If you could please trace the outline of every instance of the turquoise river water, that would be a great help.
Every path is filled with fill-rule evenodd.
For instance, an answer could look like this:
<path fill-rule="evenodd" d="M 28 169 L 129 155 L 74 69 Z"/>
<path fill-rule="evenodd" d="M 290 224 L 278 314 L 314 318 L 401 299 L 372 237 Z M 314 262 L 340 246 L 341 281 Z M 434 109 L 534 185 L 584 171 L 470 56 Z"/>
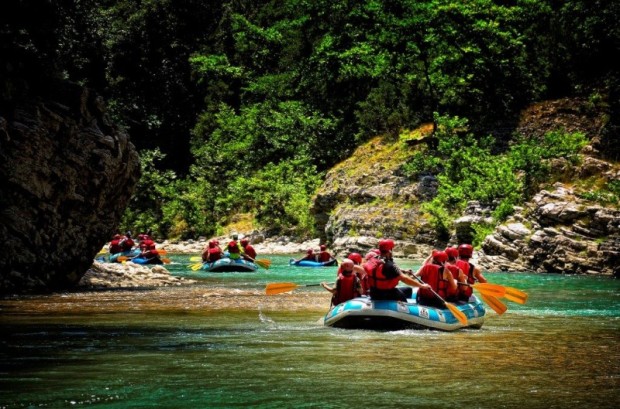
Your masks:
<path fill-rule="evenodd" d="M 329 294 L 318 286 L 301 287 L 290 293 L 271 296 L 264 295 L 265 284 L 275 282 L 310 284 L 334 280 L 336 268 L 310 268 L 288 267 L 288 256 L 266 256 L 273 261 L 272 268 L 254 273 L 192 273 L 188 255 L 172 255 L 173 264 L 167 265 L 172 274 L 198 280 L 195 284 L 154 289 L 86 291 L 36 296 L 9 297 L 0 300 L 0 408 L 150 408 L 457 408 L 616 408 L 620 403 L 620 281 L 612 278 L 511 273 L 485 273 L 490 282 L 516 287 L 530 294 L 526 305 L 508 302 L 508 311 L 500 317 L 490 308 L 483 328 L 448 332 L 413 330 L 386 332 L 326 328 L 319 322 L 329 306 Z M 416 268 L 416 262 L 401 260 L 401 267 Z"/>

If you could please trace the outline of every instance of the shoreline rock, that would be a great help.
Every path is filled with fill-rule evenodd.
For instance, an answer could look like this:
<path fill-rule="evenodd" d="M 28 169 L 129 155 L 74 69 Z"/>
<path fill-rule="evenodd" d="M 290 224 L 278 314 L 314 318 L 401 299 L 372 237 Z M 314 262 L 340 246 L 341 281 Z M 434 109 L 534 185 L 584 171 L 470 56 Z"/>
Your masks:
<path fill-rule="evenodd" d="M 180 277 L 172 276 L 166 268 L 161 265 L 148 266 L 135 264 L 130 262 L 124 263 L 102 263 L 95 261 L 78 283 L 78 288 L 83 289 L 119 288 L 138 287 L 178 286 L 195 283 L 197 281 L 187 279 Z"/>

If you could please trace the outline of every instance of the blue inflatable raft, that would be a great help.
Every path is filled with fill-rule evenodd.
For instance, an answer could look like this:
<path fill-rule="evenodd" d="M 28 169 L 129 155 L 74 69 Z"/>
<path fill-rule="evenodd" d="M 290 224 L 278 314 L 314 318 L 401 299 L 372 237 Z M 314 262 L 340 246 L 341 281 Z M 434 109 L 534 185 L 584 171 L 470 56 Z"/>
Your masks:
<path fill-rule="evenodd" d="M 397 330 L 410 328 L 417 329 L 432 329 L 444 331 L 453 331 L 465 328 L 481 328 L 484 322 L 486 311 L 481 301 L 473 294 L 468 303 L 452 303 L 467 316 L 467 325 L 462 325 L 450 310 L 420 305 L 416 304 L 415 295 L 417 289 L 413 289 L 413 295 L 407 302 L 393 301 L 374 301 L 365 296 L 352 299 L 334 307 L 324 316 L 324 326 L 351 329 L 364 329 Z"/>
<path fill-rule="evenodd" d="M 293 266 L 306 267 L 320 267 L 337 266 L 338 264 L 336 259 L 333 259 L 326 262 L 319 262 L 307 260 L 302 260 L 296 263 L 294 259 L 290 259 L 289 264 L 289 265 Z"/>
<path fill-rule="evenodd" d="M 203 263 L 201 270 L 212 272 L 254 272 L 258 270 L 258 265 L 252 262 L 246 260 L 240 259 L 234 260 L 226 257 L 211 263 Z"/>
<path fill-rule="evenodd" d="M 140 254 L 141 252 L 140 250 L 136 248 L 128 251 L 117 253 L 110 255 L 109 260 L 109 262 L 119 262 L 118 259 L 120 256 L 124 256 L 132 259 Z"/>
<path fill-rule="evenodd" d="M 159 256 L 150 258 L 139 257 L 135 257 L 127 261 L 130 261 L 136 264 L 139 264 L 144 265 L 149 264 L 154 265 L 163 264 L 163 262 Z"/>

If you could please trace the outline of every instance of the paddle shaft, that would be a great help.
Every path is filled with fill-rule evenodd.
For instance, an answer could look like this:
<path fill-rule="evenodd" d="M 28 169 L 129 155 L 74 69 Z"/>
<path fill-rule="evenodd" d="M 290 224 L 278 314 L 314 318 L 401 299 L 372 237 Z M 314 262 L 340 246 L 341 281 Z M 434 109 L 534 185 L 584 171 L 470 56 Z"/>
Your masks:
<path fill-rule="evenodd" d="M 467 318 L 464 313 L 455 306 L 447 302 L 434 290 L 429 285 L 429 290 L 443 303 L 444 307 L 448 308 L 452 312 L 456 319 L 464 325 L 467 325 Z M 414 274 L 413 275 L 420 283 L 425 284 L 423 280 L 419 277 Z"/>
<path fill-rule="evenodd" d="M 307 287 L 320 286 L 322 283 L 308 284 L 303 284 L 301 285 L 293 283 L 289 283 L 283 282 L 285 283 L 271 283 L 267 284 L 265 291 L 266 291 L 267 295 L 273 295 L 286 292 L 292 291 L 300 287 Z M 335 283 L 328 284 L 331 285 Z"/>

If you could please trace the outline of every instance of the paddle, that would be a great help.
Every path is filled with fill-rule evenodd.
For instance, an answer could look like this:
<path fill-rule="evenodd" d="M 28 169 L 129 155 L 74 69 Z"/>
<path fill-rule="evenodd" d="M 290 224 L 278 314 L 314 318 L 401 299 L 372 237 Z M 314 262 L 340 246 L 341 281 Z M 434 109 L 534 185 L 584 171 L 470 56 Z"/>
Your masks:
<path fill-rule="evenodd" d="M 123 256 L 119 256 L 117 259 L 117 261 L 123 263 L 127 261 L 131 261 L 133 258 L 137 258 L 139 256 L 133 257 Z M 161 261 L 165 264 L 170 264 L 171 262 L 172 261 L 168 258 L 161 258 Z"/>
<path fill-rule="evenodd" d="M 465 314 L 461 311 L 454 305 L 445 301 L 444 299 L 431 288 L 428 289 L 444 304 L 445 308 L 446 307 L 450 310 L 457 319 L 460 322 L 464 325 L 467 325 L 467 318 Z M 413 273 L 413 277 L 417 279 L 420 283 L 424 284 L 424 282 L 421 278 L 414 274 Z"/>
<path fill-rule="evenodd" d="M 485 293 L 484 294 L 496 297 L 503 297 L 511 301 L 521 304 L 525 304 L 528 298 L 528 294 L 520 290 L 513 287 L 510 287 L 497 284 L 487 283 L 479 283 L 471 284 L 463 283 L 459 282 L 458 284 L 463 285 L 468 285 L 478 290 L 481 294 Z"/>
<path fill-rule="evenodd" d="M 491 307 L 498 315 L 502 315 L 507 309 L 507 306 L 497 298 L 493 296 L 489 295 L 484 295 L 486 294 L 482 293 L 480 295 L 483 301 Z"/>
<path fill-rule="evenodd" d="M 198 261 L 202 261 L 202 257 L 200 256 L 193 256 L 192 258 L 191 256 L 189 260 L 194 262 Z"/>
<path fill-rule="evenodd" d="M 487 283 L 477 283 L 471 284 L 464 282 L 457 282 L 458 285 L 463 285 L 471 287 L 477 290 L 482 294 L 486 294 L 488 296 L 498 297 L 502 297 L 505 295 L 506 291 L 504 287 L 500 285 Z"/>
<path fill-rule="evenodd" d="M 273 295 L 292 291 L 300 287 L 305 287 L 320 286 L 320 283 L 314 284 L 306 284 L 304 285 L 286 282 L 280 283 L 271 283 L 267 284 L 265 291 L 267 295 Z M 330 286 L 334 283 L 329 283 Z"/>
<path fill-rule="evenodd" d="M 204 263 L 196 263 L 191 265 L 190 268 L 193 271 L 195 271 L 200 270 Z"/>
<path fill-rule="evenodd" d="M 266 269 L 269 269 L 271 265 L 271 260 L 267 259 L 254 259 L 246 254 L 244 254 L 244 256 L 252 261 L 256 264 Z"/>
<path fill-rule="evenodd" d="M 528 294 L 520 290 L 513 287 L 511 287 L 505 286 L 506 293 L 505 293 L 504 297 L 509 300 L 520 304 L 525 304 L 528 298 Z"/>

